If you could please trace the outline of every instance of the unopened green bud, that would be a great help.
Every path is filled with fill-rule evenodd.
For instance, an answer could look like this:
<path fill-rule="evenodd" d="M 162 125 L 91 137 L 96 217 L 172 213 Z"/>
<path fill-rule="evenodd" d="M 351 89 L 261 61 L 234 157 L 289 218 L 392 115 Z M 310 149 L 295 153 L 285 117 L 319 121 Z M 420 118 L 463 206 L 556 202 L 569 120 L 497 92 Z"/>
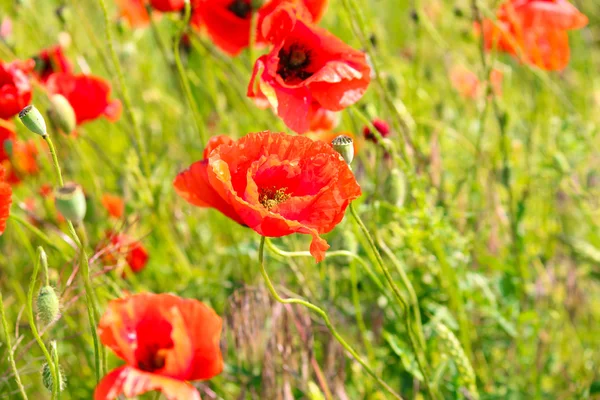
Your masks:
<path fill-rule="evenodd" d="M 344 135 L 340 135 L 331 142 L 334 149 L 341 155 L 348 165 L 353 161 L 354 155 L 354 149 L 353 142 L 352 138 Z"/>
<path fill-rule="evenodd" d="M 51 370 L 51 366 L 45 362 L 42 368 L 42 382 L 44 386 L 48 391 L 52 392 L 54 384 L 53 376 Z M 60 392 L 64 391 L 66 387 L 66 379 L 63 372 L 61 368 L 59 368 L 59 381 L 60 383 L 59 388 Z"/>
<path fill-rule="evenodd" d="M 47 131 L 46 124 L 44 118 L 37 108 L 33 105 L 29 105 L 22 110 L 19 114 L 19 117 L 23 124 L 32 132 L 40 135 L 43 137 L 47 137 Z"/>
<path fill-rule="evenodd" d="M 62 131 L 67 134 L 69 134 L 73 132 L 76 126 L 76 116 L 72 106 L 65 97 L 59 94 L 55 94 L 50 98 L 51 104 L 48 114 L 54 124 Z"/>
<path fill-rule="evenodd" d="M 60 306 L 59 299 L 54 289 L 50 286 L 45 286 L 41 288 L 36 301 L 37 305 L 37 309 L 40 320 L 45 324 L 49 324 L 57 319 L 60 313 Z"/>
<path fill-rule="evenodd" d="M 55 204 L 58 211 L 67 219 L 72 221 L 77 224 L 82 222 L 86 214 L 87 206 L 85 196 L 80 185 L 70 182 L 55 190 Z"/>

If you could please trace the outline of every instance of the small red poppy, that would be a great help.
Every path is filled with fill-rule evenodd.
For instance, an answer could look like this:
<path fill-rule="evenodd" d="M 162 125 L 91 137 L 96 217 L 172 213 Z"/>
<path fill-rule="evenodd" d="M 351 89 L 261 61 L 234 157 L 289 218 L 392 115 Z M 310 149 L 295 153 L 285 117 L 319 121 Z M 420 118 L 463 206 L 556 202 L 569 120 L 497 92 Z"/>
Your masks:
<path fill-rule="evenodd" d="M 172 12 L 179 11 L 183 9 L 185 5 L 185 0 L 150 0 L 151 6 L 155 9 L 162 12 Z"/>
<path fill-rule="evenodd" d="M 4 233 L 6 227 L 6 223 L 8 219 L 10 212 L 10 207 L 12 203 L 12 189 L 9 183 L 5 182 L 5 171 L 1 164 L 0 166 L 0 236 Z"/>
<path fill-rule="evenodd" d="M 150 18 L 146 8 L 144 0 L 116 0 L 116 3 L 119 9 L 120 17 L 124 19 L 131 27 L 140 27 L 148 25 Z"/>
<path fill-rule="evenodd" d="M 465 98 L 474 99 L 481 95 L 484 88 L 477 75 L 464 66 L 460 65 L 452 67 L 449 73 L 450 80 L 453 86 L 460 95 Z M 502 90 L 503 73 L 497 69 L 493 69 L 490 73 L 490 83 L 494 92 L 497 96 L 501 96 Z"/>
<path fill-rule="evenodd" d="M 238 54 L 249 45 L 252 11 L 252 0 L 196 0 L 193 8 L 192 25 L 198 28 L 205 28 L 215 45 L 225 52 L 233 56 Z M 313 22 L 318 22 L 326 8 L 328 0 L 266 0 L 258 11 L 257 24 L 256 45 L 267 43 L 260 28 L 265 18 L 278 6 L 285 3 L 294 5 L 306 20 Z"/>
<path fill-rule="evenodd" d="M 371 70 L 367 62 L 365 54 L 352 48 L 324 29 L 307 24 L 298 18 L 292 7 L 282 6 L 265 19 L 262 28 L 265 35 L 274 45 L 270 53 L 259 58 L 256 62 L 248 90 L 248 97 L 266 98 L 288 127 L 298 133 L 304 133 L 310 129 L 310 111 L 314 103 L 329 111 L 339 111 L 359 101 L 369 85 Z"/>
<path fill-rule="evenodd" d="M 34 60 L 20 61 L 16 61 L 9 63 L 5 63 L 0 60 L 0 119 L 8 119 L 16 115 L 25 107 L 30 103 L 32 96 L 32 89 L 28 74 L 32 71 L 34 64 Z"/>
<path fill-rule="evenodd" d="M 310 234 L 313 240 L 309 249 L 317 261 L 322 261 L 329 246 L 319 235 L 330 231 L 340 222 L 349 203 L 360 196 L 361 190 L 349 167 L 337 152 L 327 143 L 312 140 L 303 136 L 294 136 L 266 131 L 258 133 L 252 133 L 230 144 L 223 144 L 213 150 L 206 159 L 193 164 L 175 178 L 174 185 L 176 193 L 195 206 L 215 208 L 239 223 L 247 226 L 264 236 L 278 237 L 296 233 Z"/>
<path fill-rule="evenodd" d="M 66 98 L 72 106 L 76 116 L 76 122 L 79 125 L 85 122 L 94 120 L 102 116 L 113 122 L 119 119 L 122 109 L 120 100 L 110 100 L 111 88 L 108 82 L 98 77 L 79 74 L 78 75 L 66 73 L 54 73 L 47 79 L 47 87 L 50 94 L 60 94 Z"/>
<path fill-rule="evenodd" d="M 386 121 L 379 119 L 374 119 L 372 122 L 373 125 L 377 130 L 384 139 L 389 136 L 391 132 L 390 126 Z M 363 129 L 363 135 L 365 139 L 375 143 L 377 143 L 377 137 L 371 130 L 369 126 L 365 126 Z"/>
<path fill-rule="evenodd" d="M 123 216 L 125 207 L 123 199 L 119 196 L 106 193 L 102 197 L 101 202 L 102 204 L 108 212 L 109 215 L 115 218 L 119 219 Z"/>
<path fill-rule="evenodd" d="M 222 325 L 222 320 L 211 308 L 196 300 L 182 298 L 168 294 L 143 293 L 111 301 L 100 321 L 98 329 L 101 342 L 113 350 L 118 357 L 124 360 L 126 364 L 108 373 L 97 386 L 94 395 L 94 400 L 112 400 L 121 395 L 130 398 L 155 390 L 162 392 L 170 400 L 200 400 L 199 392 L 188 381 L 209 379 L 221 373 L 224 366 L 219 344 Z"/>
<path fill-rule="evenodd" d="M 588 18 L 569 2 L 565 0 L 509 0 L 500 5 L 496 15 L 497 21 L 484 20 L 482 29 L 487 50 L 497 49 L 520 58 L 524 62 L 538 67 L 545 70 L 561 70 L 567 66 L 570 56 L 570 51 L 567 31 L 583 28 L 588 22 Z"/>
<path fill-rule="evenodd" d="M 35 58 L 34 56 L 35 66 L 34 73 L 39 80 L 45 83 L 52 73 L 58 72 L 71 73 L 73 69 L 71 64 L 65 55 L 61 46 L 59 45 L 43 50 Z"/>
<path fill-rule="evenodd" d="M 103 255 L 103 260 L 105 264 L 115 264 L 120 258 L 124 258 L 131 269 L 135 273 L 137 273 L 144 269 L 149 259 L 149 255 L 147 251 L 140 241 L 135 240 L 124 233 L 114 233 L 110 231 L 106 233 L 110 243 L 110 247 L 107 252 Z"/>

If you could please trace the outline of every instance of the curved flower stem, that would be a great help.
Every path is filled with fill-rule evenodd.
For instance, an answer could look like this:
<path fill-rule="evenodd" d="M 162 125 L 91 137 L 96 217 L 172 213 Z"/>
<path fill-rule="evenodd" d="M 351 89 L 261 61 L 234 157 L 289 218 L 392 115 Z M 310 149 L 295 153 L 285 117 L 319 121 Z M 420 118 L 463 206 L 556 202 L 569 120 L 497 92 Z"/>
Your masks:
<path fill-rule="evenodd" d="M 180 43 L 189 23 L 191 15 L 191 7 L 190 0 L 185 0 L 185 8 L 183 20 L 179 31 L 175 39 L 173 53 L 174 51 L 175 62 L 177 69 L 187 102 L 191 112 L 202 143 L 200 147 L 204 147 L 208 142 L 208 136 L 202 118 L 199 114 L 196 102 L 193 96 L 188 78 L 181 62 L 180 49 Z"/>
<path fill-rule="evenodd" d="M 103 12 L 107 42 L 116 73 L 126 115 L 132 124 L 137 144 L 136 146 L 145 176 L 149 177 L 151 173 L 149 161 L 146 155 L 147 153 L 140 126 L 133 112 L 132 104 L 127 87 L 126 87 L 123 73 L 118 56 L 115 50 L 111 30 L 111 26 L 107 7 L 104 0 L 98 0 Z"/>
<path fill-rule="evenodd" d="M 361 364 L 368 374 L 372 376 L 379 384 L 379 385 L 395 398 L 401 400 L 401 396 L 394 392 L 392 388 L 379 377 L 375 373 L 353 348 L 344 340 L 332 324 L 327 314 L 324 310 L 305 300 L 292 298 L 284 299 L 278 294 L 269 277 L 265 267 L 264 258 L 264 247 L 266 238 L 262 236 L 259 249 L 259 261 L 261 268 L 261 273 L 264 279 L 268 289 L 272 296 L 279 302 L 283 304 L 296 304 L 304 306 L 317 314 L 321 317 L 331 333 L 347 352 L 351 354 L 354 359 Z"/>
<path fill-rule="evenodd" d="M 38 247 L 37 252 L 37 257 L 31 279 L 28 292 L 27 303 L 28 320 L 33 335 L 42 351 L 50 369 L 51 375 L 53 379 L 52 399 L 56 399 L 59 389 L 58 385 L 59 385 L 58 377 L 56 373 L 56 368 L 54 368 L 54 362 L 49 352 L 40 336 L 36 326 L 33 308 L 33 297 L 35 289 L 37 277 L 39 271 L 41 256 L 43 249 L 42 247 Z"/>
<path fill-rule="evenodd" d="M 9 326 L 6 317 L 3 302 L 2 294 L 0 291 L 0 316 L 4 332 L 9 361 L 20 393 L 23 400 L 28 400 L 24 387 L 21 381 L 19 373 L 15 362 L 12 345 L 10 337 Z"/>
<path fill-rule="evenodd" d="M 99 317 L 99 313 L 95 297 L 95 293 L 91 284 L 89 269 L 89 261 L 84 243 L 80 238 L 72 222 L 67 219 L 67 223 L 70 235 L 79 249 L 80 253 L 80 261 L 81 269 L 86 295 L 89 321 L 91 329 L 95 352 L 96 372 L 96 377 L 98 381 L 105 371 L 103 360 L 104 358 L 104 348 L 99 345 L 99 341 L 96 329 L 96 322 Z M 57 176 L 58 183 L 61 187 L 64 186 L 64 181 L 56 152 L 50 135 L 46 135 L 44 138 L 48 144 Z"/>
<path fill-rule="evenodd" d="M 409 339 L 414 352 L 420 370 L 423 376 L 423 381 L 426 389 L 429 395 L 432 399 L 438 398 L 437 394 L 431 386 L 429 378 L 429 370 L 426 355 L 426 344 L 422 338 L 422 334 L 415 337 L 415 333 L 422 330 L 422 326 L 414 326 L 414 324 L 419 322 L 414 316 L 414 309 L 418 307 L 418 303 L 408 302 L 401 293 L 381 255 L 377 247 L 373 238 L 356 211 L 352 202 L 349 206 L 351 214 L 360 228 L 367 240 L 384 275 L 394 294 L 396 299 L 402 308 L 406 311 L 405 314 Z M 410 282 L 408 282 L 411 288 Z"/>

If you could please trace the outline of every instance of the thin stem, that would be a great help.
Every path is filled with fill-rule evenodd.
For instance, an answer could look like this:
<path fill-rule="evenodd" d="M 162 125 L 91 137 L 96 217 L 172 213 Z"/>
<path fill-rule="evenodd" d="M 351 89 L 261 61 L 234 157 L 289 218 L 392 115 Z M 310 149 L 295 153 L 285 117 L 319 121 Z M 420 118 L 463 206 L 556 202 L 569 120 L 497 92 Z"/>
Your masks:
<path fill-rule="evenodd" d="M 60 366 L 59 362 L 58 351 L 56 341 L 52 341 L 51 344 L 51 353 L 53 360 L 53 364 L 55 372 L 55 376 L 59 378 L 53 382 L 53 386 L 57 393 L 57 400 L 60 400 L 61 393 L 62 387 L 61 389 L 62 383 L 62 377 L 60 371 Z"/>
<path fill-rule="evenodd" d="M 0 291 L 0 315 L 5 337 L 6 345 L 8 352 L 8 356 L 11 367 L 21 396 L 24 400 L 28 400 L 24 387 L 21 381 L 14 357 L 12 345 L 10 336 L 9 327 L 6 318 L 3 301 L 2 294 Z"/>
<path fill-rule="evenodd" d="M 137 145 L 138 156 L 142 164 L 142 167 L 146 176 L 149 177 L 151 172 L 148 158 L 146 157 L 147 153 L 140 126 L 133 112 L 132 104 L 127 87 L 126 87 L 123 73 L 118 56 L 115 50 L 112 37 L 110 20 L 108 11 L 105 0 L 98 0 L 103 12 L 107 42 L 117 76 L 117 80 L 120 88 L 121 95 L 123 99 L 123 104 L 125 112 L 133 127 L 134 133 L 136 139 Z"/>
<path fill-rule="evenodd" d="M 64 254 L 62 249 L 55 244 L 45 233 L 33 225 L 28 221 L 24 218 L 17 214 L 11 214 L 10 219 L 17 222 L 29 230 L 50 247 L 54 248 L 56 250 L 62 255 L 65 260 L 68 260 L 68 256 Z"/>
<path fill-rule="evenodd" d="M 394 392 L 392 388 L 379 377 L 375 373 L 353 348 L 344 340 L 332 324 L 327 314 L 324 310 L 305 300 L 292 298 L 284 299 L 278 294 L 267 273 L 264 261 L 264 247 L 266 238 L 262 236 L 259 249 L 259 261 L 261 269 L 261 273 L 264 279 L 268 289 L 272 296 L 279 302 L 283 304 L 296 304 L 304 306 L 317 314 L 321 317 L 331 333 L 347 352 L 351 354 L 354 359 L 361 364 L 368 374 L 372 376 L 379 384 L 379 385 L 395 398 L 401 400 L 401 396 Z"/>
<path fill-rule="evenodd" d="M 64 182 L 59 161 L 57 155 L 53 142 L 49 134 L 43 137 L 48 145 L 57 177 L 58 181 L 59 187 L 63 187 L 64 186 Z"/>
<path fill-rule="evenodd" d="M 181 83 L 183 87 L 185 96 L 201 140 L 201 147 L 204 147 L 208 141 L 207 133 L 202 118 L 199 114 L 196 102 L 192 93 L 190 83 L 181 61 L 180 50 L 180 42 L 188 26 L 191 14 L 191 6 L 189 0 L 185 0 L 185 12 L 181 27 L 174 41 L 174 50 L 175 60 Z"/>
<path fill-rule="evenodd" d="M 52 391 L 52 399 L 55 399 L 57 391 L 56 383 L 58 379 L 55 368 L 53 368 L 53 360 L 49 352 L 39 334 L 35 322 L 33 307 L 33 297 L 35 289 L 37 277 L 39 270 L 43 249 L 42 247 L 38 247 L 37 252 L 37 259 L 34 265 L 34 268 L 30 282 L 27 302 L 28 320 L 33 335 L 35 339 L 42 351 L 50 369 L 51 375 L 55 384 Z"/>
<path fill-rule="evenodd" d="M 434 399 L 438 397 L 431 386 L 429 379 L 429 370 L 426 359 L 426 344 L 415 338 L 413 330 L 412 321 L 410 317 L 411 309 L 418 307 L 418 303 L 413 304 L 409 304 L 404 298 L 393 278 L 378 249 L 373 238 L 364 224 L 356 210 L 352 202 L 349 206 L 351 214 L 366 238 L 379 265 L 398 302 L 406 311 L 407 321 L 410 341 L 420 370 L 423 376 L 423 381 L 426 389 L 430 397 Z M 421 326 L 416 329 L 422 329 Z"/>

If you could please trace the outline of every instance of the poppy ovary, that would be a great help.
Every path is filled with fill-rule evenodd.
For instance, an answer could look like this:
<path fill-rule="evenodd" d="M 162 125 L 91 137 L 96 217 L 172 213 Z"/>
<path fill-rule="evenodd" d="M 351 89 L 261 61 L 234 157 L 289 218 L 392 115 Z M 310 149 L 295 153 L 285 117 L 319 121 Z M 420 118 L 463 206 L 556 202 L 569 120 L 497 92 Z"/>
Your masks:
<path fill-rule="evenodd" d="M 279 51 L 279 62 L 277 72 L 286 83 L 288 83 L 293 80 L 303 81 L 314 74 L 305 69 L 311 64 L 311 56 L 310 51 L 297 44 L 292 44 L 287 50 L 283 48 Z"/>
<path fill-rule="evenodd" d="M 240 19 L 246 19 L 250 17 L 253 7 L 250 1 L 246 0 L 233 0 L 227 7 L 227 9 Z"/>
<path fill-rule="evenodd" d="M 275 206 L 288 200 L 292 196 L 286 192 L 287 188 L 282 188 L 276 189 L 274 186 L 269 188 L 259 188 L 259 202 L 265 209 L 269 210 Z"/>

